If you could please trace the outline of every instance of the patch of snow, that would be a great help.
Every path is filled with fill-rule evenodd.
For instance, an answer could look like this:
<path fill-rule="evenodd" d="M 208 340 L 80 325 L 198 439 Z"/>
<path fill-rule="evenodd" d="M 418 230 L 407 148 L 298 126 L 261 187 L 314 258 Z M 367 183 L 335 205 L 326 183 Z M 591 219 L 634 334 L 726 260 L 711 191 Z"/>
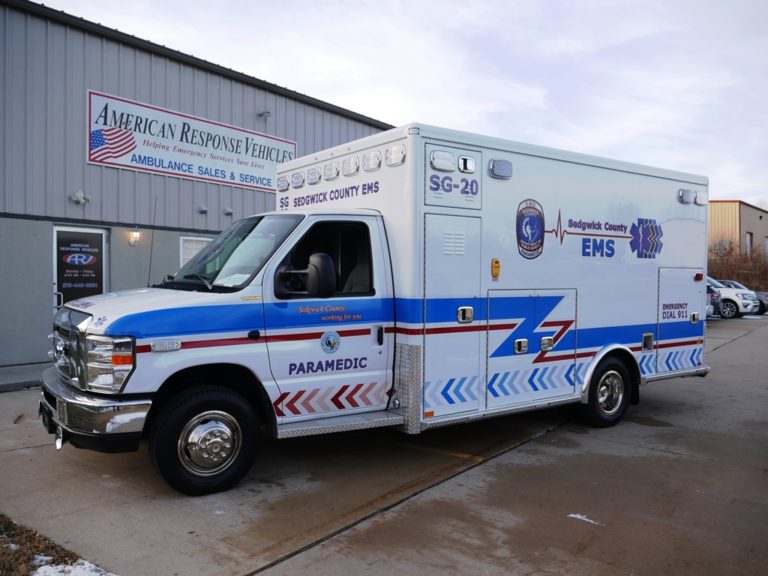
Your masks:
<path fill-rule="evenodd" d="M 36 567 L 40 566 L 50 564 L 54 557 L 42 555 L 36 555 L 31 563 Z"/>
<path fill-rule="evenodd" d="M 82 559 L 77 561 L 74 565 L 60 565 L 52 566 L 50 565 L 42 566 L 30 574 L 30 576 L 118 576 Z"/>
<path fill-rule="evenodd" d="M 579 520 L 595 525 L 600 526 L 605 526 L 606 524 L 604 522 L 590 518 L 589 516 L 582 514 L 573 513 L 568 515 L 568 518 L 571 518 Z"/>

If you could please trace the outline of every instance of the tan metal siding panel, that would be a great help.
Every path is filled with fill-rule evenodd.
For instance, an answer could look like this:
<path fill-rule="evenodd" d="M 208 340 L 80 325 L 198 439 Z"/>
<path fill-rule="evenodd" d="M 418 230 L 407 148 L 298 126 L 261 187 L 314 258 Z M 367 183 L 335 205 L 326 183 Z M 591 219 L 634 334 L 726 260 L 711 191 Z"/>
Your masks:
<path fill-rule="evenodd" d="M 708 220 L 709 230 L 708 234 L 710 246 L 721 241 L 730 241 L 737 245 L 739 240 L 739 231 L 738 202 L 709 202 L 709 216 Z"/>

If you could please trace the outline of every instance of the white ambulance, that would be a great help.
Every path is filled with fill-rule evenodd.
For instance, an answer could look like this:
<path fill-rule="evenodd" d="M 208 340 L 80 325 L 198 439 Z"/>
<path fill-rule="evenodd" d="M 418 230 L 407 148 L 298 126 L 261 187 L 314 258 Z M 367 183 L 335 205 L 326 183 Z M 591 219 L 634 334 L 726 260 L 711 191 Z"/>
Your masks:
<path fill-rule="evenodd" d="M 710 368 L 704 363 L 707 178 L 415 124 L 382 133 L 280 165 L 275 212 L 245 218 L 226 230 L 173 277 L 155 287 L 99 296 L 69 303 L 56 314 L 52 338 L 55 366 L 44 373 L 40 410 L 46 427 L 62 442 L 103 451 L 132 450 L 146 437 L 154 466 L 173 488 L 188 494 L 202 494 L 230 488 L 251 469 L 260 432 L 282 438 L 387 426 L 414 433 L 440 426 L 569 403 L 579 404 L 587 419 L 599 427 L 617 424 L 646 382 L 680 376 L 706 375 Z"/>

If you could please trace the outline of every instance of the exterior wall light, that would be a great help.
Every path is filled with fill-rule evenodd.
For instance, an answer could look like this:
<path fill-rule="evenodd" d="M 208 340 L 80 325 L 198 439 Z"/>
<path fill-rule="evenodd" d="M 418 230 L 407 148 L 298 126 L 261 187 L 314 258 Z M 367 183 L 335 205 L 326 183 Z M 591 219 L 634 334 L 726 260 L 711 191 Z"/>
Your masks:
<path fill-rule="evenodd" d="M 130 246 L 135 247 L 139 241 L 142 233 L 138 229 L 138 227 L 135 227 L 129 234 L 128 238 L 128 242 Z"/>

